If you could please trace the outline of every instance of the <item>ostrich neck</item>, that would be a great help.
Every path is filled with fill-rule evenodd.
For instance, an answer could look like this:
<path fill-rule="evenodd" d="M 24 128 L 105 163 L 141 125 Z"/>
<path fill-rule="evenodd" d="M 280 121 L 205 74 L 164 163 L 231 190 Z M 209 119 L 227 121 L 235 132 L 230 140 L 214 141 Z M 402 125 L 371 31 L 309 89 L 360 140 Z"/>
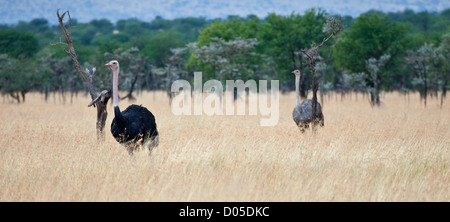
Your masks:
<path fill-rule="evenodd" d="M 300 103 L 299 95 L 300 95 L 299 89 L 300 81 L 300 75 L 296 75 L 295 83 L 296 93 L 296 104 L 299 105 Z"/>
<path fill-rule="evenodd" d="M 118 81 L 119 67 L 117 70 L 113 70 L 113 99 L 114 107 L 118 107 L 119 105 L 118 106 L 119 101 L 118 96 Z"/>
<path fill-rule="evenodd" d="M 114 110 L 116 123 L 117 123 L 119 127 L 124 127 L 125 125 L 125 120 L 120 111 L 118 104 L 119 99 L 118 98 L 118 81 L 119 67 L 117 70 L 113 70 L 113 96 Z"/>

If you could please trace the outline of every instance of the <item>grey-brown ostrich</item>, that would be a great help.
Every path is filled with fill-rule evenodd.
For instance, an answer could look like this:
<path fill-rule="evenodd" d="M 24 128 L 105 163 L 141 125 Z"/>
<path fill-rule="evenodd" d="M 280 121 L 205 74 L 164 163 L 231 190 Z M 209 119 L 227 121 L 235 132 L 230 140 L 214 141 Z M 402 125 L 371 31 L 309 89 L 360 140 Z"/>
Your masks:
<path fill-rule="evenodd" d="M 310 123 L 313 123 L 312 110 L 312 105 L 313 103 L 311 99 L 307 99 L 300 103 L 300 100 L 299 95 L 300 97 L 299 90 L 300 80 L 301 74 L 299 70 L 295 70 L 292 72 L 295 76 L 296 98 L 296 106 L 293 111 L 293 119 L 296 124 L 299 128 L 302 133 L 306 132 L 304 131 L 309 128 Z M 315 121 L 321 125 L 322 126 L 324 126 L 324 117 L 322 112 L 322 108 L 319 102 L 317 102 L 316 112 L 316 116 Z"/>

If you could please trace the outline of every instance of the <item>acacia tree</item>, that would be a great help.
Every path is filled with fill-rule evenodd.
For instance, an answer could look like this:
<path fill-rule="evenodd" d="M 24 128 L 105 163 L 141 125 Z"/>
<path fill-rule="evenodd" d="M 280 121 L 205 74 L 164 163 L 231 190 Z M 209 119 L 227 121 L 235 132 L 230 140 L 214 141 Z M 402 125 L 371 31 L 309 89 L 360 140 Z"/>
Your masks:
<path fill-rule="evenodd" d="M 439 47 L 434 47 L 434 45 L 426 43 L 417 50 L 416 51 L 410 50 L 407 51 L 407 56 L 405 57 L 405 61 L 414 72 L 414 77 L 411 83 L 417 87 L 418 87 L 421 100 L 423 100 L 425 107 L 427 104 L 427 99 L 429 90 L 434 88 L 436 96 L 440 86 L 442 91 L 441 96 L 441 108 L 445 97 L 449 78 L 450 78 L 450 68 L 448 64 L 450 53 L 450 35 L 445 35 Z"/>
<path fill-rule="evenodd" d="M 392 56 L 384 54 L 386 55 L 382 55 L 379 59 L 371 58 L 366 61 L 366 67 L 369 73 L 366 78 L 370 78 L 372 79 L 373 87 L 369 86 L 367 90 L 370 92 L 371 98 L 371 105 L 374 106 L 378 106 L 381 104 L 379 95 L 380 89 L 380 74 L 381 70 L 385 65 L 386 63 L 390 58 Z"/>
<path fill-rule="evenodd" d="M 184 68 L 185 60 L 183 57 L 189 49 L 189 45 L 187 47 L 171 49 L 170 50 L 172 54 L 169 57 L 167 63 L 164 67 L 158 68 L 151 66 L 149 71 L 146 76 L 147 85 L 153 89 L 161 88 L 165 89 L 167 94 L 169 98 L 169 104 L 172 104 L 173 95 L 171 90 L 171 86 L 174 80 L 176 80 L 180 77 L 184 75 L 185 76 L 189 73 Z M 159 75 L 159 78 L 155 77 Z"/>
<path fill-rule="evenodd" d="M 169 58 L 165 68 L 167 76 L 166 79 L 167 83 L 166 86 L 166 91 L 169 97 L 169 101 L 171 105 L 173 96 L 171 89 L 171 86 L 174 79 L 178 79 L 179 76 L 187 73 L 187 71 L 182 68 L 184 61 L 182 57 L 188 50 L 188 46 L 183 48 L 179 48 L 171 49 L 170 50 L 172 54 Z"/>
<path fill-rule="evenodd" d="M 404 49 L 406 42 L 406 35 L 407 27 L 403 24 L 392 22 L 389 17 L 381 13 L 375 12 L 370 12 L 359 16 L 350 26 L 339 38 L 335 50 L 334 55 L 337 66 L 343 70 L 347 70 L 351 73 L 370 73 L 366 62 L 371 58 L 379 58 L 385 54 L 391 55 L 390 60 L 385 64 L 387 72 L 380 73 L 377 77 L 378 87 L 382 88 L 385 83 L 392 77 L 395 72 L 389 69 L 395 67 L 399 60 L 403 58 L 403 54 L 406 50 Z M 374 100 L 380 96 L 375 94 L 377 91 L 371 90 L 371 104 L 377 104 Z M 373 78 L 368 76 L 365 80 L 367 86 L 374 87 Z"/>
<path fill-rule="evenodd" d="M 238 76 L 243 77 L 254 74 L 253 67 L 249 66 L 249 61 L 260 55 L 252 51 L 259 42 L 253 38 L 248 39 L 236 38 L 234 40 L 226 41 L 224 39 L 213 37 L 209 43 L 209 44 L 199 47 L 195 43 L 188 45 L 193 51 L 192 56 L 200 61 L 199 67 L 203 67 L 207 66 L 212 67 L 212 71 L 215 72 L 215 78 L 220 81 L 224 80 L 224 77 L 234 77 Z M 207 67 L 200 70 L 208 70 Z"/>
<path fill-rule="evenodd" d="M 38 84 L 37 80 L 39 75 L 38 68 L 39 68 L 33 56 L 39 51 L 39 42 L 33 33 L 22 32 L 12 29 L 8 30 L 0 31 L 0 88 L 3 94 L 9 95 L 19 103 L 21 102 L 25 102 L 25 95 Z M 28 64 L 25 66 L 20 64 Z"/>
<path fill-rule="evenodd" d="M 35 69 L 36 70 L 34 75 L 38 78 L 40 90 L 45 94 L 45 101 L 48 101 L 49 93 L 52 92 L 55 94 L 59 92 L 64 102 L 66 102 L 66 98 L 65 93 L 70 91 L 71 103 L 73 100 L 73 96 L 77 94 L 81 84 L 77 75 L 77 71 L 71 67 L 71 58 L 67 57 L 59 58 L 47 49 L 45 49 L 37 54 L 37 65 Z"/>
<path fill-rule="evenodd" d="M 25 32 L 20 32 L 13 29 L 8 29 L 10 30 L 0 31 L 0 54 L 4 53 L 13 58 L 19 59 L 20 58 L 30 58 L 34 56 L 38 52 L 39 48 L 39 42 L 35 35 L 31 33 Z"/>
<path fill-rule="evenodd" d="M 427 104 L 427 97 L 429 88 L 430 70 L 431 60 L 436 59 L 436 54 L 432 44 L 423 43 L 425 44 L 416 51 L 408 50 L 407 52 L 407 56 L 405 59 L 406 63 L 414 70 L 415 76 L 412 82 L 415 85 L 419 87 L 420 99 L 424 101 L 425 108 Z"/>
<path fill-rule="evenodd" d="M 444 35 L 439 47 L 436 49 L 437 57 L 435 62 L 439 64 L 440 68 L 440 69 L 438 73 L 438 78 L 441 83 L 441 91 L 442 89 L 440 106 L 442 107 L 444 99 L 446 96 L 448 85 L 448 84 L 450 77 L 450 65 L 448 61 L 450 61 L 450 33 L 448 33 Z"/>
<path fill-rule="evenodd" d="M 36 60 L 29 58 L 16 59 L 11 57 L 6 54 L 0 54 L 0 90 L 2 94 L 7 95 L 17 101 L 17 103 L 25 102 L 26 94 L 31 90 L 38 87 L 40 85 L 41 71 L 42 70 L 39 63 Z M 27 65 L 23 66 L 24 62 Z"/>

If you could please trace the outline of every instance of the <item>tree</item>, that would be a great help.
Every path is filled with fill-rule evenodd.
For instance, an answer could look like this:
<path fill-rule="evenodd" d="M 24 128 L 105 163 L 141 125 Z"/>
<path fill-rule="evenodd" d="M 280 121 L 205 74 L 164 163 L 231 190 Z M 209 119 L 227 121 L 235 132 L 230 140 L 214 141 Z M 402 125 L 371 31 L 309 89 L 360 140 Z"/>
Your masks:
<path fill-rule="evenodd" d="M 170 29 L 182 34 L 182 39 L 186 42 L 192 42 L 196 41 L 202 28 L 205 27 L 208 22 L 205 18 L 202 18 L 189 17 L 185 18 L 179 18 L 175 19 L 172 21 L 173 25 Z"/>
<path fill-rule="evenodd" d="M 234 19 L 224 21 L 218 20 L 203 29 L 199 35 L 198 40 L 195 44 L 190 45 L 191 54 L 187 64 L 187 70 L 201 70 L 206 80 L 213 78 L 220 81 L 226 79 L 233 78 L 238 76 L 243 79 L 250 77 L 255 78 L 257 74 L 254 72 L 260 68 L 262 63 L 262 58 L 258 50 L 259 44 L 256 38 L 258 27 L 258 19 L 256 18 L 244 21 L 239 18 L 232 18 Z"/>
<path fill-rule="evenodd" d="M 13 29 L 8 29 L 10 30 L 0 31 L 0 55 L 5 53 L 14 58 L 30 58 L 34 56 L 34 54 L 38 52 L 39 48 L 39 43 L 37 38 L 32 33 L 24 32 L 20 32 Z"/>
<path fill-rule="evenodd" d="M 51 29 L 47 19 L 41 18 L 37 18 L 32 20 L 28 23 L 23 21 L 18 23 L 15 27 L 16 30 L 22 32 L 26 32 L 33 33 L 35 36 L 39 41 L 39 43 L 40 47 L 44 47 L 48 45 L 54 40 L 55 34 L 53 30 Z"/>
<path fill-rule="evenodd" d="M 171 49 L 172 54 L 169 59 L 167 66 L 166 64 L 167 82 L 166 87 L 166 91 L 169 97 L 169 103 L 172 104 L 172 99 L 173 97 L 171 89 L 172 84 L 174 79 L 178 79 L 179 75 L 187 74 L 186 73 L 186 71 L 182 68 L 184 60 L 182 58 L 184 54 L 188 51 L 188 47 L 183 47 L 185 48 L 179 48 Z"/>
<path fill-rule="evenodd" d="M 288 74 L 295 69 L 299 69 L 303 73 L 309 72 L 304 65 L 301 53 L 295 53 L 310 46 L 311 42 L 320 42 L 326 36 L 322 31 L 322 27 L 326 20 L 326 12 L 320 9 L 311 9 L 306 11 L 303 16 L 297 13 L 292 13 L 288 16 L 283 16 L 272 13 L 266 17 L 266 22 L 262 23 L 258 33 L 258 40 L 261 41 L 262 53 L 274 58 L 276 64 L 277 78 L 283 81 L 282 83 L 292 88 L 292 84 L 287 84 L 291 81 Z M 302 75 L 300 90 L 300 96 L 305 99 L 307 95 L 307 86 L 311 81 L 311 75 Z"/>
<path fill-rule="evenodd" d="M 114 29 L 114 25 L 108 20 L 104 19 L 99 19 L 101 20 L 92 20 L 89 24 L 96 28 L 97 33 L 101 34 L 102 35 L 106 35 L 112 33 Z"/>
<path fill-rule="evenodd" d="M 439 73 L 438 73 L 440 81 L 442 82 L 441 88 L 442 92 L 441 97 L 441 106 L 442 108 L 444 97 L 445 99 L 446 95 L 450 78 L 450 65 L 448 61 L 450 61 L 450 32 L 443 36 L 443 39 L 440 45 L 436 50 L 438 63 L 440 63 L 441 67 L 441 69 Z M 450 15 L 450 10 L 449 13 Z"/>
<path fill-rule="evenodd" d="M 220 38 L 226 41 L 229 41 L 239 37 L 245 39 L 252 38 L 256 38 L 258 29 L 257 25 L 259 20 L 257 18 L 247 21 L 243 21 L 239 18 L 235 18 L 237 19 L 223 21 L 217 20 L 213 23 L 203 29 L 199 35 L 197 42 L 199 46 L 203 46 L 210 43 L 212 38 Z"/>
<path fill-rule="evenodd" d="M 387 72 L 379 73 L 377 80 L 379 81 L 378 87 L 381 87 L 388 82 L 388 81 L 395 72 L 391 70 L 402 58 L 406 43 L 406 35 L 407 27 L 399 23 L 390 21 L 388 17 L 381 13 L 374 12 L 360 15 L 350 27 L 341 35 L 335 48 L 334 56 L 338 67 L 342 69 L 350 71 L 350 73 L 370 73 L 365 62 L 372 58 L 379 58 L 385 54 L 389 54 L 391 58 L 386 65 Z M 371 104 L 377 104 L 376 99 L 380 96 L 375 94 L 380 91 L 373 90 L 371 93 Z M 366 78 L 367 86 L 374 88 L 375 84 L 373 78 Z"/>
<path fill-rule="evenodd" d="M 441 44 L 438 48 L 433 46 L 435 45 L 426 43 L 416 51 L 408 50 L 405 59 L 406 64 L 413 70 L 415 75 L 412 84 L 419 88 L 420 98 L 424 101 L 424 105 L 426 106 L 428 93 L 431 88 L 435 88 L 436 96 L 440 85 L 442 91 L 441 96 L 441 107 L 445 98 L 449 77 L 450 79 L 448 62 L 450 55 L 449 53 L 450 49 L 450 35 L 445 35 Z"/>
<path fill-rule="evenodd" d="M 171 48 L 177 48 L 182 47 L 185 43 L 181 38 L 179 33 L 175 31 L 161 31 L 154 36 L 149 39 L 142 50 L 142 51 L 148 58 L 150 63 L 158 67 L 164 67 L 167 63 L 171 55 Z"/>
<path fill-rule="evenodd" d="M 48 49 L 46 49 L 38 53 L 38 57 L 37 62 L 39 64 L 37 73 L 39 78 L 38 80 L 40 89 L 45 95 L 45 101 L 47 101 L 50 92 L 60 92 L 64 102 L 66 101 L 65 92 L 70 90 L 71 94 L 71 103 L 73 98 L 73 97 L 78 91 L 82 87 L 81 83 L 77 77 L 76 72 L 71 65 L 71 58 L 66 56 L 62 58 L 59 58 L 53 53 Z"/>
<path fill-rule="evenodd" d="M 413 84 L 419 87 L 420 98 L 424 100 L 424 105 L 427 106 L 427 98 L 429 86 L 429 80 L 430 76 L 429 71 L 429 62 L 435 57 L 435 53 L 433 49 L 432 45 L 425 43 L 421 48 L 416 51 L 409 50 L 407 51 L 408 55 L 405 59 L 406 63 L 415 71 L 415 77 L 413 80 Z"/>
<path fill-rule="evenodd" d="M 230 78 L 238 76 L 243 77 L 248 76 L 253 71 L 247 62 L 252 57 L 257 55 L 252 51 L 259 42 L 255 39 L 247 39 L 237 38 L 226 42 L 224 39 L 213 37 L 208 45 L 198 46 L 196 44 L 190 45 L 193 50 L 193 57 L 200 61 L 200 66 L 203 64 L 212 68 L 212 73 L 215 73 L 215 79 L 222 81 L 226 77 Z"/>
<path fill-rule="evenodd" d="M 10 57 L 6 54 L 2 54 L 0 57 L 0 89 L 2 93 L 10 96 L 18 102 L 25 102 L 25 97 L 28 92 L 34 88 L 39 85 L 40 66 L 34 59 L 30 58 L 26 58 L 18 59 Z M 28 64 L 26 66 L 20 65 L 24 63 Z"/>
<path fill-rule="evenodd" d="M 26 32 L 20 32 L 14 29 L 9 29 L 4 31 L 0 31 L 0 89 L 4 94 L 8 94 L 18 102 L 25 102 L 25 95 L 38 84 L 36 76 L 40 72 L 36 72 L 37 64 L 35 63 L 34 56 L 39 51 L 39 43 L 37 38 L 32 33 Z M 20 64 L 28 64 L 25 66 Z"/>
<path fill-rule="evenodd" d="M 367 78 L 365 79 L 371 79 L 373 84 L 373 88 L 369 86 L 367 90 L 370 92 L 371 98 L 371 105 L 373 106 L 377 105 L 378 106 L 381 104 L 379 95 L 380 91 L 380 72 L 386 63 L 390 58 L 390 55 L 387 54 L 383 55 L 378 59 L 374 58 L 367 59 L 366 64 L 366 70 L 367 68 L 369 75 L 365 77 Z"/>

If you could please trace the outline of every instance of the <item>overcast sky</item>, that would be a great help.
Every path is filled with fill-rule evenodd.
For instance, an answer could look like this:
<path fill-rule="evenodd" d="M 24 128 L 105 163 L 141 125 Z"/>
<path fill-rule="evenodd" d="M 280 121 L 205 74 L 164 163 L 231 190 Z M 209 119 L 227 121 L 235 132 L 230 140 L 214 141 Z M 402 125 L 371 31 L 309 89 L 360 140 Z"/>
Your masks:
<path fill-rule="evenodd" d="M 402 11 L 407 8 L 417 11 L 422 11 L 426 10 L 439 12 L 450 7 L 450 0 L 306 0 L 191 0 L 78 0 L 0 0 L 0 24 L 14 24 L 20 21 L 29 21 L 35 18 L 46 18 L 51 24 L 57 24 L 56 11 L 60 7 L 62 11 L 69 10 L 72 17 L 77 19 L 80 22 L 88 22 L 94 19 L 98 19 L 105 18 L 113 22 L 121 19 L 134 18 L 138 18 L 144 21 L 150 21 L 159 15 L 167 19 L 171 19 L 183 17 L 190 17 L 223 18 L 229 15 L 238 15 L 244 17 L 252 13 L 263 19 L 269 13 L 274 12 L 278 14 L 287 15 L 294 11 L 302 14 L 305 10 L 314 7 L 319 7 L 332 14 L 348 15 L 355 17 L 371 9 L 380 10 L 386 12 L 393 12 Z"/>

